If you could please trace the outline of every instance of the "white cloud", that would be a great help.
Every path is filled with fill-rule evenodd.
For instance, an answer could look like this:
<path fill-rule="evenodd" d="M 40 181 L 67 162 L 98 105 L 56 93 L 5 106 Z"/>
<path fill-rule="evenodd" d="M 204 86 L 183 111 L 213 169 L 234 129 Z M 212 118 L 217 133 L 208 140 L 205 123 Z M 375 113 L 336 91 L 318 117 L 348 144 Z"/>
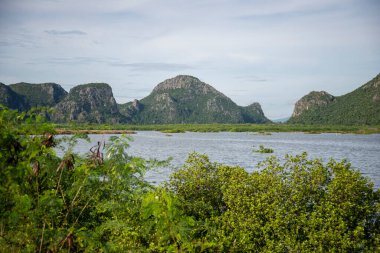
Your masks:
<path fill-rule="evenodd" d="M 86 32 L 85 32 L 78 30 L 45 30 L 44 32 L 50 35 L 56 35 L 60 36 L 65 35 L 86 35 Z"/>
<path fill-rule="evenodd" d="M 184 1 L 170 0 L 100 1 L 49 0 L 21 1 L 3 0 L 0 9 L 0 81 L 9 83 L 21 81 L 44 82 L 48 80 L 64 84 L 68 87 L 89 81 L 101 81 L 110 83 L 118 100 L 123 102 L 132 97 L 141 98 L 159 82 L 178 74 L 190 74 L 198 77 L 220 90 L 239 104 L 246 105 L 256 101 L 261 103 L 266 114 L 273 119 L 290 115 L 293 108 L 288 104 L 310 91 L 325 89 L 334 95 L 349 92 L 377 74 L 380 69 L 380 34 L 378 28 L 380 24 L 378 13 L 380 6 L 379 1 L 329 0 L 312 1 L 294 0 L 279 1 L 273 0 L 234 1 L 222 0 L 204 0 Z"/>

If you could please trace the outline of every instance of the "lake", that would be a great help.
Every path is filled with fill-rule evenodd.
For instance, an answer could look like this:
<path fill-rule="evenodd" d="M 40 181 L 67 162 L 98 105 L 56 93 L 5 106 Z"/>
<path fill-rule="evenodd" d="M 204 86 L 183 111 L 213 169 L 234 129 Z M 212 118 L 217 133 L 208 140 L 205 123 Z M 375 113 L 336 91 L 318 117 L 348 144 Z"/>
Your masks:
<path fill-rule="evenodd" d="M 269 156 L 274 155 L 283 160 L 286 154 L 300 154 L 307 151 L 309 158 L 319 158 L 326 162 L 331 158 L 339 161 L 345 159 L 351 162 L 352 166 L 360 170 L 362 174 L 372 179 L 376 188 L 380 188 L 380 134 L 363 135 L 330 133 L 322 134 L 287 133 L 272 133 L 268 135 L 262 135 L 255 133 L 220 132 L 216 133 L 176 133 L 168 135 L 163 133 L 151 131 L 140 131 L 132 136 L 134 141 L 130 143 L 128 154 L 145 158 L 165 159 L 172 156 L 171 168 L 158 168 L 147 173 L 146 179 L 151 182 L 157 184 L 168 179 L 174 168 L 182 166 L 189 153 L 193 152 L 204 153 L 208 155 L 211 161 L 232 165 L 238 165 L 245 168 L 249 172 L 257 169 L 257 163 Z M 99 141 L 107 141 L 110 135 L 89 135 L 91 143 L 80 141 L 76 147 L 76 151 L 83 154 Z M 255 153 L 251 151 L 259 148 L 259 144 L 274 149 L 274 154 Z"/>

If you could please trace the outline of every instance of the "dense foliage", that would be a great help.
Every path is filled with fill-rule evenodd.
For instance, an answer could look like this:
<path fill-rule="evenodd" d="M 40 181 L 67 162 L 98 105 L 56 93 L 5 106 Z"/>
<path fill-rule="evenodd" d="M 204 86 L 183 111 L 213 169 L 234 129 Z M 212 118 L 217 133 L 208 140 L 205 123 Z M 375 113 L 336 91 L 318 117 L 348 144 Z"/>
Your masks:
<path fill-rule="evenodd" d="M 159 187 L 150 185 L 143 179 L 144 171 L 155 163 L 126 154 L 129 138 L 125 136 L 112 138 L 108 143 L 97 143 L 84 158 L 72 152 L 78 136 L 64 138 L 65 146 L 53 138 L 54 128 L 45 122 L 39 114 L 19 114 L 1 107 L 0 115 L 0 251 L 5 252 L 206 252 L 324 252 L 328 251 L 361 252 L 375 252 L 380 250 L 380 190 L 374 191 L 372 183 L 347 163 L 332 160 L 326 164 L 318 160 L 309 160 L 306 154 L 286 157 L 286 163 L 281 163 L 273 156 L 259 165 L 258 171 L 249 174 L 242 168 L 210 162 L 206 155 L 191 154 L 183 167 L 175 172 L 167 183 Z M 62 145 L 63 157 L 58 157 L 54 151 Z"/>
<path fill-rule="evenodd" d="M 324 124 L 347 125 L 376 125 L 380 124 L 380 75 L 377 75 L 375 78 L 357 89 L 345 95 L 337 97 L 334 101 L 323 106 L 316 107 L 312 109 L 304 111 L 302 114 L 296 117 L 292 117 L 288 123 L 314 124 Z"/>
<path fill-rule="evenodd" d="M 194 77 L 188 76 L 177 76 L 161 83 L 155 87 L 151 94 L 140 101 L 136 100 L 125 104 L 117 104 L 113 95 L 111 87 L 105 83 L 91 83 L 74 86 L 68 94 L 60 85 L 52 83 L 44 83 L 38 84 L 22 83 L 12 84 L 8 86 L 0 83 L 0 104 L 24 112 L 32 107 L 44 106 L 55 109 L 55 113 L 51 114 L 50 118 L 53 122 L 66 123 L 74 122 L 81 123 L 106 123 L 110 124 L 119 123 L 155 124 L 164 123 L 263 123 L 270 122 L 264 115 L 260 105 L 256 103 L 246 107 L 241 107 L 237 105 L 230 99 L 209 85 Z"/>
<path fill-rule="evenodd" d="M 9 108 L 16 109 L 22 111 L 29 109 L 29 106 L 26 100 L 22 95 L 18 94 L 12 90 L 9 86 L 2 83 L 0 83 L 0 104 Z"/>
<path fill-rule="evenodd" d="M 72 123 L 74 124 L 63 124 L 57 125 L 58 131 L 65 132 L 69 131 L 74 132 L 77 130 L 97 130 L 99 134 L 103 130 L 121 130 L 152 131 L 173 132 L 171 133 L 180 132 L 254 132 L 258 134 L 267 134 L 270 132 L 302 132 L 314 134 L 321 133 L 348 133 L 363 134 L 380 133 L 380 125 L 375 126 L 355 125 L 348 126 L 346 125 L 312 125 L 290 124 L 164 124 L 144 125 L 122 124 L 78 124 Z"/>
<path fill-rule="evenodd" d="M 134 115 L 127 115 L 132 117 L 132 122 L 141 124 L 199 123 L 263 123 L 270 122 L 264 115 L 258 102 L 248 107 L 241 107 L 235 104 L 232 100 L 209 85 L 192 76 L 179 76 L 165 81 L 156 86 L 150 95 L 139 101 L 141 109 L 134 111 Z M 133 104 L 129 103 L 124 105 L 120 105 L 121 112 L 131 111 L 132 105 Z"/>
<path fill-rule="evenodd" d="M 53 83 L 31 84 L 33 83 L 17 83 L 9 85 L 12 90 L 20 96 L 24 97 L 27 102 L 29 107 L 47 106 L 51 107 L 54 106 L 64 98 L 68 94 L 60 85 Z"/>

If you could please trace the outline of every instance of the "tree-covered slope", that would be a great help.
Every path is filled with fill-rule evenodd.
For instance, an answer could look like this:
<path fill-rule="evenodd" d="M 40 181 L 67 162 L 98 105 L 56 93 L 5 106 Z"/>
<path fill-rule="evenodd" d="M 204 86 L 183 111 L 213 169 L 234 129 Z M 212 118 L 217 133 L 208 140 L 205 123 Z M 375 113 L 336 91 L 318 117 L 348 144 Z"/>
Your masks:
<path fill-rule="evenodd" d="M 257 103 L 252 103 L 251 105 L 244 107 L 240 107 L 242 112 L 243 120 L 246 123 L 267 123 L 271 121 L 267 118 L 265 116 L 260 104 L 256 102 Z"/>
<path fill-rule="evenodd" d="M 125 115 L 131 117 L 134 122 L 139 123 L 159 123 L 163 124 L 168 123 L 244 123 L 246 119 L 250 119 L 250 122 L 263 122 L 264 115 L 259 115 L 256 110 L 245 109 L 246 115 L 251 115 L 246 117 L 243 114 L 243 109 L 237 105 L 229 98 L 209 85 L 192 76 L 180 75 L 162 82 L 156 86 L 150 95 L 137 102 L 120 105 L 121 111 Z"/>
<path fill-rule="evenodd" d="M 118 105 L 114 99 L 111 87 L 104 83 L 93 83 L 75 86 L 68 94 L 60 85 L 53 83 L 34 84 L 22 83 L 1 86 L 1 91 L 0 103 L 11 108 L 26 111 L 33 107 L 44 106 L 55 110 L 49 117 L 53 121 L 61 123 L 67 123 L 72 121 L 82 123 L 119 123 L 130 122 L 140 124 L 218 123 L 261 123 L 270 122 L 265 116 L 259 103 L 254 103 L 246 107 L 239 106 L 226 96 L 209 85 L 192 76 L 181 75 L 162 82 L 155 87 L 149 96 L 129 103 Z"/>
<path fill-rule="evenodd" d="M 29 107 L 27 102 L 26 101 L 25 97 L 22 96 L 13 91 L 10 87 L 2 83 L 0 83 L 0 104 L 12 109 L 16 109 L 20 111 L 24 111 L 28 109 Z"/>
<path fill-rule="evenodd" d="M 51 107 L 55 105 L 64 99 L 64 98 L 68 93 L 59 85 L 55 83 L 47 83 L 35 84 L 27 83 L 21 82 L 23 83 L 19 83 L 8 85 L 16 93 L 25 97 L 30 107 L 45 106 Z"/>
<path fill-rule="evenodd" d="M 370 81 L 350 93 L 338 97 L 334 97 L 326 93 L 325 96 L 310 96 L 311 93 L 304 97 L 296 103 L 293 115 L 288 123 L 314 124 L 341 124 L 350 125 L 361 124 L 376 125 L 380 124 L 380 74 Z M 309 109 L 305 109 L 305 104 L 312 105 Z M 301 104 L 304 108 L 300 108 Z"/>

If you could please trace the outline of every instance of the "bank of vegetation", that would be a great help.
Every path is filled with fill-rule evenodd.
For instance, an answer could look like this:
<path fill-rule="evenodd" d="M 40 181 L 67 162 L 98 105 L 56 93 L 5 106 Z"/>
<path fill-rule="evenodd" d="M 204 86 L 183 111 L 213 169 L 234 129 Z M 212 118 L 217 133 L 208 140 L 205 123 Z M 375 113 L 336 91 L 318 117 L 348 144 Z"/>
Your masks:
<path fill-rule="evenodd" d="M 165 162 L 149 161 L 128 155 L 127 150 L 129 140 L 127 136 L 113 137 L 106 143 L 98 143 L 84 157 L 73 152 L 76 140 L 86 136 L 68 136 L 62 139 L 67 143 L 62 148 L 65 156 L 59 158 L 54 151 L 62 145 L 54 139 L 55 126 L 44 121 L 43 117 L 30 113 L 19 113 L 0 108 L 0 249 L 4 252 L 378 252 L 380 248 L 380 191 L 374 189 L 372 183 L 346 162 L 310 160 L 305 153 L 295 156 L 287 156 L 284 163 L 272 156 L 260 164 L 257 172 L 249 173 L 242 168 L 211 162 L 206 155 L 191 153 L 183 167 L 174 172 L 169 181 L 159 186 L 152 186 L 144 180 L 144 172 L 154 165 L 163 166 Z"/>
<path fill-rule="evenodd" d="M 323 133 L 343 133 L 366 134 L 380 133 L 380 126 L 354 125 L 324 125 L 280 124 L 162 124 L 143 125 L 125 124 L 115 124 L 111 125 L 107 124 L 60 124 L 55 126 L 58 133 L 63 133 L 69 131 L 74 134 L 76 131 L 95 130 L 99 133 L 110 131 L 120 131 L 124 130 L 135 131 L 159 131 L 167 133 L 199 132 L 254 132 L 258 133 L 281 132 L 302 132 L 314 134 Z"/>

